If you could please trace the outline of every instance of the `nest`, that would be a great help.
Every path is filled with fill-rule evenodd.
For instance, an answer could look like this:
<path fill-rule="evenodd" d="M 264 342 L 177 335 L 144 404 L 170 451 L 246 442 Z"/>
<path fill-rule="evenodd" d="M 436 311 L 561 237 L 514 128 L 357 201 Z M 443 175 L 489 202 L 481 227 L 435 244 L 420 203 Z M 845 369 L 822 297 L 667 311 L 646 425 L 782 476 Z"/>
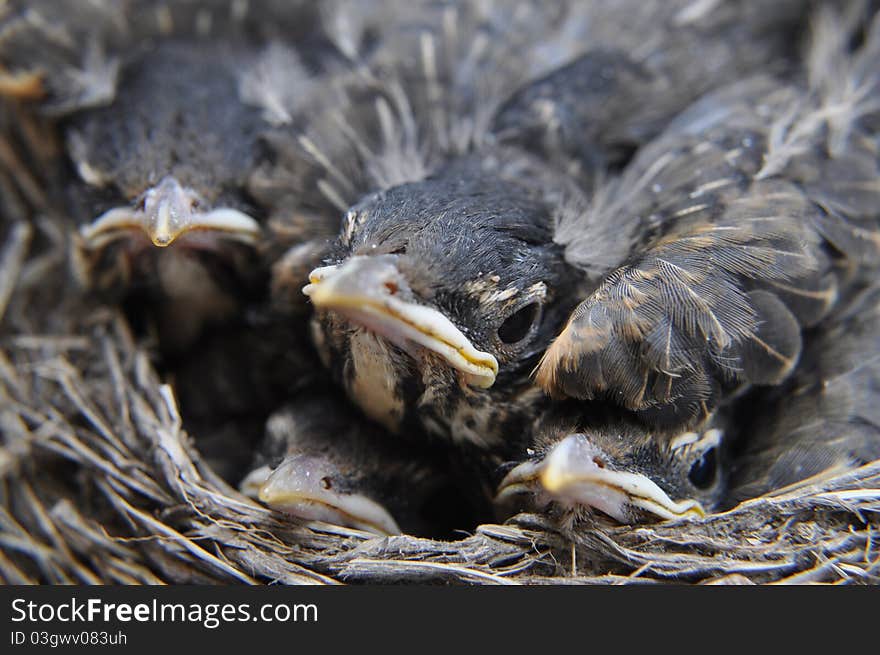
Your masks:
<path fill-rule="evenodd" d="M 384 537 L 324 524 L 299 524 L 244 497 L 207 466 L 184 422 L 173 392 L 159 376 L 144 345 L 135 339 L 119 310 L 89 302 L 73 287 L 67 263 L 64 223 L 39 214 L 35 221 L 10 224 L 0 254 L 0 477 L 0 577 L 4 583 L 462 583 L 467 584 L 660 583 L 877 582 L 880 577 L 880 462 L 749 501 L 725 513 L 642 526 L 591 525 L 568 531 L 539 515 L 522 514 L 501 525 L 482 525 L 458 540 L 441 541 L 405 536 Z"/>

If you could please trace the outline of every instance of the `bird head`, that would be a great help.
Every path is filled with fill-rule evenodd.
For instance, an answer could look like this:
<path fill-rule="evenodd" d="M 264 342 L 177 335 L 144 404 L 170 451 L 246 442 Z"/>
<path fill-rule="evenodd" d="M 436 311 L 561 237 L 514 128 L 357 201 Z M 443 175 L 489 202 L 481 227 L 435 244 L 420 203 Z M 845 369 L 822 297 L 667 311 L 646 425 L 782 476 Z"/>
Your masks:
<path fill-rule="evenodd" d="M 669 439 L 630 429 L 617 429 L 611 425 L 578 432 L 541 433 L 536 440 L 543 445 L 532 451 L 531 457 L 511 470 L 500 484 L 496 500 L 501 504 L 526 494 L 532 506 L 542 508 L 554 503 L 568 518 L 576 518 L 596 510 L 622 523 L 633 523 L 656 519 L 672 519 L 687 516 L 701 516 L 720 502 L 724 488 L 724 477 L 721 462 L 722 433 L 714 428 L 701 433 L 688 432 Z"/>
<path fill-rule="evenodd" d="M 547 198 L 490 157 L 471 157 L 451 165 L 423 181 L 404 184 L 370 195 L 349 210 L 333 254 L 327 264 L 313 271 L 304 290 L 318 311 L 315 328 L 316 342 L 326 361 L 364 412 L 396 431 L 412 416 L 430 431 L 478 443 L 498 432 L 523 394 L 539 398 L 529 381 L 532 368 L 565 319 L 567 285 L 579 276 L 567 276 L 561 248 L 553 243 L 553 212 Z"/>
<path fill-rule="evenodd" d="M 78 243 L 89 261 L 101 259 L 108 249 L 121 247 L 130 253 L 140 253 L 182 242 L 201 251 L 220 252 L 229 248 L 256 245 L 262 231 L 259 222 L 248 213 L 250 205 L 244 187 L 258 155 L 257 138 L 261 125 L 259 111 L 239 99 L 236 72 L 218 47 L 195 47 L 184 41 L 160 41 L 154 48 L 138 50 L 121 65 L 109 105 L 82 108 L 61 123 L 67 140 L 67 151 L 82 183 L 78 188 L 85 208 L 94 218 L 81 224 Z"/>
<path fill-rule="evenodd" d="M 388 436 L 378 426 L 366 421 L 344 401 L 326 390 L 300 395 L 295 401 L 271 415 L 266 424 L 266 436 L 256 455 L 253 469 L 240 484 L 242 492 L 280 512 L 305 520 L 316 520 L 384 535 L 400 534 L 404 531 L 415 534 L 432 534 L 438 504 L 454 506 L 459 513 L 466 513 L 444 467 L 435 454 Z"/>
<path fill-rule="evenodd" d="M 400 534 L 401 530 L 394 518 L 383 505 L 358 490 L 353 481 L 330 457 L 296 455 L 287 457 L 274 470 L 267 466 L 253 470 L 242 483 L 242 490 L 276 510 L 306 520 L 317 520 L 347 527 L 351 527 L 382 535 Z"/>
<path fill-rule="evenodd" d="M 240 487 L 244 493 L 259 500 L 275 510 L 306 520 L 317 520 L 385 535 L 401 533 L 397 521 L 388 507 L 388 500 L 397 501 L 394 483 L 398 476 L 409 477 L 413 464 L 389 454 L 381 441 L 374 439 L 369 427 L 361 425 L 343 405 L 332 402 L 332 398 L 308 396 L 274 413 L 267 422 L 265 439 L 257 455 L 255 468 L 241 482 Z M 379 473 L 384 468 L 384 477 Z"/>

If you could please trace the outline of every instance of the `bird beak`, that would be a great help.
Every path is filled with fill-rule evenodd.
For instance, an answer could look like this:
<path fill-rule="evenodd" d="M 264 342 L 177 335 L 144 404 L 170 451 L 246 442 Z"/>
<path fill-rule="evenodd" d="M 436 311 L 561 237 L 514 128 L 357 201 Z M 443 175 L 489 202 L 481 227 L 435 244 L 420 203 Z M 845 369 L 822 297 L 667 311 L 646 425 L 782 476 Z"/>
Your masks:
<path fill-rule="evenodd" d="M 643 474 L 611 470 L 606 467 L 607 457 L 582 434 L 572 434 L 556 444 L 543 460 L 526 462 L 513 469 L 502 481 L 496 499 L 502 500 L 515 494 L 531 492 L 568 507 L 579 506 L 593 507 L 622 523 L 629 523 L 638 509 L 663 519 L 671 519 L 689 515 L 703 516 L 705 513 L 698 502 L 690 500 L 678 502 L 672 500 L 658 485 Z"/>
<path fill-rule="evenodd" d="M 0 66 L 0 95 L 26 101 L 43 99 L 46 95 L 46 90 L 43 79 L 44 75 L 40 72 L 30 71 L 10 72 L 4 67 Z"/>
<path fill-rule="evenodd" d="M 201 231 L 255 245 L 260 233 L 259 224 L 251 217 L 241 211 L 230 208 L 219 208 L 205 212 L 196 209 L 200 199 L 194 190 L 183 187 L 174 177 L 166 177 L 157 185 L 146 192 L 143 197 L 143 209 L 120 207 L 109 210 L 81 229 L 80 234 L 91 248 L 98 248 L 123 236 L 133 229 L 138 229 L 144 232 L 156 247 L 168 247 L 182 235 L 196 231 Z"/>
<path fill-rule="evenodd" d="M 307 520 L 314 520 L 367 531 L 382 536 L 388 536 L 402 533 L 394 518 L 382 505 L 363 495 L 336 492 L 328 486 L 328 479 L 338 478 L 332 465 L 319 458 L 302 455 L 288 456 L 278 467 L 271 471 L 266 465 L 250 473 L 240 485 L 243 493 L 256 498 L 275 510 Z"/>
<path fill-rule="evenodd" d="M 417 344 L 441 356 L 448 364 L 462 373 L 470 385 L 486 389 L 493 385 L 498 371 L 498 363 L 493 355 L 478 350 L 462 332 L 444 315 L 436 309 L 399 297 L 409 294 L 409 287 L 394 262 L 394 256 L 378 256 L 355 256 L 340 265 L 322 267 L 310 272 L 310 283 L 302 289 L 316 307 L 333 311 L 387 339 L 405 351 L 412 352 L 412 344 Z"/>

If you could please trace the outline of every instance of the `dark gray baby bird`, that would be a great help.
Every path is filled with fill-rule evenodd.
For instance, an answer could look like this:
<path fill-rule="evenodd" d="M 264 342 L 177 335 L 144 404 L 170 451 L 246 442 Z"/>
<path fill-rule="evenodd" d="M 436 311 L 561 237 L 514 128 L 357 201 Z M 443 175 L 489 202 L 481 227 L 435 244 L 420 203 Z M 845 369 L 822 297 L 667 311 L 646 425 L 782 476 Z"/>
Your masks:
<path fill-rule="evenodd" d="M 848 282 L 847 270 L 875 264 L 879 257 L 877 140 L 871 122 L 880 95 L 875 60 L 877 30 L 865 22 L 857 31 L 865 42 L 854 51 L 839 33 L 850 28 L 832 15 L 821 14 L 807 66 L 793 65 L 784 79 L 760 73 L 714 90 L 672 119 L 659 135 L 642 145 L 626 167 L 587 195 L 567 173 L 516 145 L 499 145 L 500 135 L 468 153 L 439 162 L 423 176 L 373 192 L 351 206 L 325 266 L 314 270 L 305 291 L 317 309 L 315 342 L 336 378 L 366 413 L 396 432 L 418 428 L 446 440 L 517 453 L 528 424 L 551 397 L 610 402 L 660 430 L 687 429 L 704 421 L 727 393 L 746 385 L 777 385 L 798 366 L 803 332 L 827 314 Z"/>
<path fill-rule="evenodd" d="M 313 390 L 298 395 L 297 399 L 272 415 L 267 422 L 265 439 L 256 457 L 251 471 L 240 483 L 242 491 L 274 509 L 302 520 L 316 520 L 384 535 L 403 533 L 446 537 L 453 528 L 465 529 L 475 503 L 437 454 L 418 449 L 387 434 L 327 389 Z"/>
<path fill-rule="evenodd" d="M 639 423 L 596 408 L 591 414 L 572 403 L 560 405 L 539 420 L 523 461 L 510 470 L 499 486 L 496 502 L 508 512 L 524 509 L 548 511 L 570 526 L 598 512 L 623 523 L 701 515 L 754 497 L 820 481 L 880 459 L 880 290 L 873 279 L 866 288 L 850 295 L 839 310 L 806 334 L 800 366 L 787 381 L 769 392 L 746 394 L 730 401 L 701 431 L 656 434 Z"/>
<path fill-rule="evenodd" d="M 31 104 L 35 111 L 54 118 L 65 142 L 71 170 L 61 189 L 49 189 L 60 211 L 70 214 L 77 226 L 73 251 L 74 272 L 85 285 L 115 299 L 132 296 L 155 307 L 165 345 L 186 346 L 200 331 L 203 324 L 232 317 L 247 297 L 259 294 L 268 274 L 268 263 L 260 255 L 269 219 L 275 209 L 252 194 L 254 172 L 269 153 L 263 136 L 287 126 L 290 114 L 312 87 L 314 68 L 296 48 L 301 45 L 317 63 L 333 59 L 332 46 L 311 35 L 318 20 L 315 8 L 232 2 L 159 3 L 130 0 L 121 2 L 11 3 L 4 9 L 0 57 L 10 74 L 31 75 L 41 88 Z"/>
<path fill-rule="evenodd" d="M 543 416 L 533 430 L 533 440 L 526 450 L 524 460 L 509 471 L 499 485 L 496 502 L 501 512 L 510 513 L 519 510 L 548 511 L 566 525 L 573 525 L 596 512 L 622 523 L 629 523 L 703 515 L 715 509 L 725 497 L 728 465 L 726 460 L 723 428 L 712 427 L 670 435 L 651 431 L 642 423 L 601 411 L 586 413 L 576 405 L 568 403 Z"/>

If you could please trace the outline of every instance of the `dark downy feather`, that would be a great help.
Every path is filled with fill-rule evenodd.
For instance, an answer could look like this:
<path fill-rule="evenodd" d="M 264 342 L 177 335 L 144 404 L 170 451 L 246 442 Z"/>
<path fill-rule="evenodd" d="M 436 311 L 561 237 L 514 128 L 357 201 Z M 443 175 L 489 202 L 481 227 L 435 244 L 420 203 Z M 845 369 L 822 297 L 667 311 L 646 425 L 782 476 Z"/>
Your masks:
<path fill-rule="evenodd" d="M 798 371 L 781 389 L 764 399 L 759 399 L 748 416 L 738 416 L 747 426 L 738 437 L 742 440 L 741 452 L 733 463 L 730 497 L 732 502 L 771 492 L 814 476 L 828 475 L 859 466 L 880 458 L 880 409 L 877 402 L 880 384 L 880 292 L 875 284 L 856 296 L 808 338 Z"/>

